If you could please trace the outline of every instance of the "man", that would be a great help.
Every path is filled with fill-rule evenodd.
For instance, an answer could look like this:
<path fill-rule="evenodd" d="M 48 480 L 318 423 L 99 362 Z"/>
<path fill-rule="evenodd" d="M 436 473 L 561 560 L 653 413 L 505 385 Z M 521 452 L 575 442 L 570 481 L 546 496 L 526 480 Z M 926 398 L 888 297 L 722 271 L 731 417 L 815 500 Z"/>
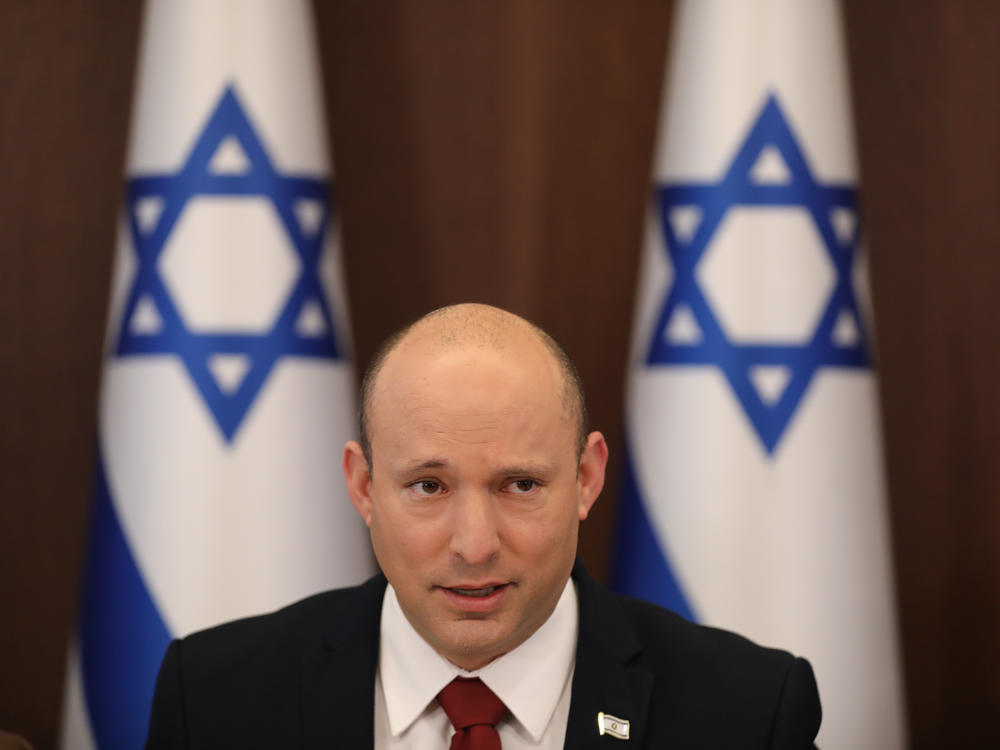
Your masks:
<path fill-rule="evenodd" d="M 809 663 L 718 630 L 696 626 L 658 607 L 610 594 L 574 565 L 578 528 L 602 489 L 608 450 L 602 434 L 588 431 L 582 388 L 573 364 L 551 337 L 518 316 L 484 305 L 458 305 L 433 312 L 389 340 L 374 359 L 362 383 L 361 440 L 346 445 L 342 464 L 351 500 L 369 528 L 382 574 L 360 587 L 321 594 L 275 613 L 214 628 L 170 644 L 157 685 L 147 748 L 446 748 L 610 748 L 620 743 L 645 748 L 810 748 L 821 720 L 818 696 Z"/>

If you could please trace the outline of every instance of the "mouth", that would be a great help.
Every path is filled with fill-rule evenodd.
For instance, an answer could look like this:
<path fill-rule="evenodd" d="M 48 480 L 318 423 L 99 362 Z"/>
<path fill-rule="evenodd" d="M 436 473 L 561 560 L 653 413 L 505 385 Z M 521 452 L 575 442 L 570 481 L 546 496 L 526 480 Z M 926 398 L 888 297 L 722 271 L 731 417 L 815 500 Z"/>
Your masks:
<path fill-rule="evenodd" d="M 490 583 L 486 585 L 466 585 L 450 587 L 440 587 L 450 603 L 460 611 L 470 613 L 490 613 L 497 609 L 511 585 L 510 583 Z"/>
<path fill-rule="evenodd" d="M 473 588 L 466 588 L 452 587 L 447 589 L 459 595 L 477 598 L 484 598 L 489 596 L 502 586 L 506 584 L 500 584 L 483 587 Z"/>

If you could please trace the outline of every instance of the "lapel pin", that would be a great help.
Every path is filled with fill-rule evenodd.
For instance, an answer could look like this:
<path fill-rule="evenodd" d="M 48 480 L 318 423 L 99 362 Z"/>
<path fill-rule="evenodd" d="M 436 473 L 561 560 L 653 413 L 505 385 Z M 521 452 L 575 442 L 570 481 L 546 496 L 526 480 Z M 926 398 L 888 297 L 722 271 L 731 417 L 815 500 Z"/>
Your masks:
<path fill-rule="evenodd" d="M 625 740 L 629 740 L 629 721 L 602 712 L 598 712 L 597 717 L 598 729 L 599 735 L 609 735 L 618 739 Z"/>

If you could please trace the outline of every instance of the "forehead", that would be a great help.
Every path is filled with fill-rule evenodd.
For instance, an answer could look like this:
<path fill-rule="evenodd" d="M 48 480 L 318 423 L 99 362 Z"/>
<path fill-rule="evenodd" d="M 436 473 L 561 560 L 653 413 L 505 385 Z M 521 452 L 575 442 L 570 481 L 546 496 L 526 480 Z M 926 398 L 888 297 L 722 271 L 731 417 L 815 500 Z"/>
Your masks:
<path fill-rule="evenodd" d="M 574 442 L 575 424 L 566 403 L 564 377 L 557 362 L 540 342 L 513 340 L 502 346 L 445 346 L 418 338 L 403 342 L 389 355 L 373 389 L 370 416 L 372 443 L 411 453 L 420 446 L 455 447 L 489 444 L 508 451 L 535 451 L 557 448 L 553 443 Z"/>

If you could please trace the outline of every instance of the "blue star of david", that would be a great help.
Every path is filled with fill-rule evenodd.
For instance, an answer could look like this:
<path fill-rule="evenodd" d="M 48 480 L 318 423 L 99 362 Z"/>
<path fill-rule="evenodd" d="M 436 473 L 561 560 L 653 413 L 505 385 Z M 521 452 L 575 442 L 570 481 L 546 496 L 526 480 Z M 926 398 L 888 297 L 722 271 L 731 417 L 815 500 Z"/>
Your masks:
<path fill-rule="evenodd" d="M 331 312 L 320 284 L 318 264 L 333 209 L 329 181 L 308 176 L 278 173 L 231 85 L 225 91 L 177 173 L 134 176 L 127 184 L 126 204 L 131 234 L 138 260 L 138 270 L 125 302 L 116 350 L 117 356 L 174 355 L 180 358 L 227 442 L 231 443 L 277 361 L 284 356 L 336 359 L 339 355 Z M 269 330 L 263 333 L 229 330 L 193 331 L 178 310 L 156 264 L 186 205 L 197 196 L 259 196 L 271 202 L 298 258 L 300 271 Z M 235 389 L 224 389 L 213 375 L 209 365 L 215 355 L 243 355 L 250 364 Z M 247 160 L 235 174 L 213 170 L 211 160 L 225 139 L 235 139 Z M 139 304 L 152 304 L 159 321 L 154 330 L 143 330 L 132 323 Z M 295 209 L 305 203 L 319 208 L 319 222 L 310 229 L 298 221 Z M 158 218 L 141 222 L 139 204 L 152 197 L 160 204 Z M 307 305 L 315 323 L 305 332 L 298 323 Z M 316 310 L 322 323 L 316 325 Z"/>
<path fill-rule="evenodd" d="M 772 456 L 815 374 L 820 367 L 864 368 L 870 364 L 864 329 L 850 277 L 860 234 L 859 220 L 845 238 L 837 235 L 833 213 L 844 208 L 857 217 L 857 190 L 850 184 L 821 184 L 815 179 L 776 98 L 772 94 L 749 131 L 722 180 L 714 183 L 667 183 L 658 189 L 658 206 L 668 254 L 675 271 L 675 280 L 667 292 L 646 358 L 649 366 L 711 365 L 720 368 L 768 454 Z M 735 343 L 726 333 L 694 273 L 728 210 L 737 206 L 804 207 L 814 223 L 835 273 L 835 283 L 814 331 L 805 343 L 796 344 L 762 341 Z M 754 385 L 750 374 L 758 366 L 787 368 L 788 382 L 776 400 L 765 400 Z M 753 180 L 752 171 L 764 149 L 774 148 L 787 166 L 788 179 L 778 184 Z M 671 340 L 667 329 L 675 314 L 686 307 L 701 331 L 686 341 Z M 702 218 L 693 233 L 679 235 L 671 221 L 671 212 L 678 208 L 699 210 Z M 835 325 L 846 316 L 856 332 L 851 341 L 836 340 Z"/>

